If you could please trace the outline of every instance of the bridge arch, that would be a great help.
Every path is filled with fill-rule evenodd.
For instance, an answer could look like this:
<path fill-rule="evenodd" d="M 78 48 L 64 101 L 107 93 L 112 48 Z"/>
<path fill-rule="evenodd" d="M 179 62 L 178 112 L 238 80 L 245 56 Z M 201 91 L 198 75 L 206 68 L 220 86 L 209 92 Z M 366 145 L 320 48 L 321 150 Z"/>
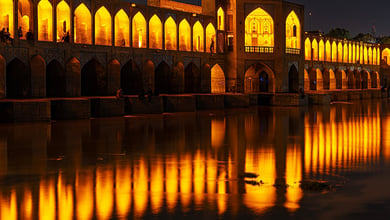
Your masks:
<path fill-rule="evenodd" d="M 185 19 L 183 19 L 179 24 L 179 31 L 180 35 L 179 36 L 179 50 L 182 51 L 191 51 L 191 29 L 189 24 L 187 20 Z"/>
<path fill-rule="evenodd" d="M 31 77 L 30 70 L 27 65 L 17 58 L 15 58 L 9 63 L 8 64 L 6 68 L 6 94 L 8 98 L 26 98 L 31 97 Z"/>
<path fill-rule="evenodd" d="M 53 16 L 52 7 L 51 3 L 47 0 L 41 0 L 38 4 L 37 8 L 38 16 L 37 15 L 38 21 L 38 40 L 43 41 L 52 41 L 53 39 Z"/>
<path fill-rule="evenodd" d="M 45 85 L 46 77 L 46 64 L 44 59 L 39 55 L 36 55 L 32 56 L 30 61 L 31 81 L 31 95 L 34 97 L 42 97 L 46 96 L 46 83 Z"/>
<path fill-rule="evenodd" d="M 355 87 L 353 88 L 358 89 L 362 89 L 362 81 L 361 72 L 357 70 L 354 70 L 354 77 L 355 81 L 354 83 L 355 85 L 354 84 Z"/>
<path fill-rule="evenodd" d="M 361 89 L 367 89 L 371 88 L 371 79 L 370 75 L 366 70 L 362 70 L 361 73 Z"/>
<path fill-rule="evenodd" d="M 304 89 L 305 91 L 309 91 L 310 89 L 310 79 L 309 75 L 308 70 L 304 69 Z"/>
<path fill-rule="evenodd" d="M 201 72 L 201 92 L 206 93 L 211 93 L 211 68 L 210 64 L 206 63 L 204 64 L 203 64 Z"/>
<path fill-rule="evenodd" d="M 90 10 L 86 7 L 84 3 L 81 3 L 76 9 L 74 12 L 74 42 L 80 44 L 91 44 L 92 42 L 92 22 Z"/>
<path fill-rule="evenodd" d="M 31 29 L 33 29 L 33 13 L 32 4 L 30 0 L 19 0 L 18 3 L 18 27 L 22 27 L 23 36 L 22 39 L 25 39 L 26 33 Z"/>
<path fill-rule="evenodd" d="M 111 38 L 112 32 L 111 23 L 111 16 L 108 10 L 103 6 L 99 8 L 95 14 L 95 44 L 97 45 L 101 45 L 110 46 L 111 44 Z"/>
<path fill-rule="evenodd" d="M 385 64 L 390 65 L 390 49 L 388 48 L 384 48 L 386 49 L 382 50 L 382 59 Z"/>
<path fill-rule="evenodd" d="M 184 78 L 184 92 L 187 93 L 196 93 L 200 92 L 201 88 L 201 76 L 200 69 L 192 62 L 190 63 L 189 63 L 185 69 Z"/>
<path fill-rule="evenodd" d="M 68 60 L 68 61 L 65 66 L 66 76 L 67 80 L 66 81 L 66 96 L 74 97 L 75 96 L 80 96 L 81 94 L 81 66 L 80 62 L 77 58 L 73 57 Z"/>
<path fill-rule="evenodd" d="M 344 70 L 338 69 L 336 69 L 335 74 L 335 85 L 336 89 L 344 89 L 348 88 L 348 83 L 347 79 L 348 71 L 351 71 L 349 70 L 348 69 L 347 74 Z M 353 77 L 353 72 L 352 75 Z"/>
<path fill-rule="evenodd" d="M 133 42 L 132 46 L 136 48 L 146 48 L 147 44 L 147 34 L 146 21 L 144 16 L 139 10 L 135 15 L 132 20 L 132 36 Z"/>
<path fill-rule="evenodd" d="M 47 65 L 46 70 L 46 96 L 49 97 L 65 97 L 66 95 L 66 79 L 65 70 L 61 64 L 56 60 L 53 60 Z"/>
<path fill-rule="evenodd" d="M 299 74 L 297 69 L 295 65 L 292 65 L 289 70 L 289 92 L 292 93 L 297 93 L 299 90 Z"/>
<path fill-rule="evenodd" d="M 170 81 L 172 76 L 171 70 L 169 66 L 166 62 L 162 61 L 157 67 L 155 71 L 155 89 L 157 93 L 170 93 Z"/>
<path fill-rule="evenodd" d="M 132 60 L 130 60 L 121 68 L 120 77 L 121 85 L 120 85 L 125 95 L 136 95 L 140 93 L 143 88 L 143 85 L 142 74 L 139 68 L 136 63 Z"/>
<path fill-rule="evenodd" d="M 184 91 L 184 73 L 185 75 L 184 68 L 184 64 L 181 62 L 177 62 L 173 67 L 173 69 L 170 82 L 170 92 L 173 93 L 183 93 Z"/>
<path fill-rule="evenodd" d="M 300 21 L 294 10 L 292 10 L 289 14 L 286 19 L 286 46 L 287 48 L 291 48 L 300 49 L 301 47 L 301 28 Z"/>
<path fill-rule="evenodd" d="M 0 98 L 4 98 L 6 94 L 6 90 L 5 92 L 6 87 L 5 82 L 6 84 L 6 61 L 3 56 L 0 55 Z"/>
<path fill-rule="evenodd" d="M 245 74 L 245 80 L 244 84 L 245 88 L 245 93 L 267 92 L 273 92 L 274 90 L 274 74 L 273 72 L 269 67 L 264 64 L 260 62 L 257 63 L 252 65 L 247 69 L 247 70 Z"/>
<path fill-rule="evenodd" d="M 150 18 L 149 23 L 149 48 L 156 49 L 162 49 L 163 41 L 163 32 L 162 23 L 159 17 L 155 14 Z"/>
<path fill-rule="evenodd" d="M 13 0 L 3 0 L 1 1 L 0 2 L 0 20 L 1 28 L 9 29 L 10 37 L 12 37 L 13 39 L 14 33 L 13 35 L 14 29 L 14 5 Z"/>
<path fill-rule="evenodd" d="M 171 17 L 171 16 L 167 18 L 165 22 L 164 27 L 165 50 L 177 50 L 177 32 L 175 20 Z"/>
<path fill-rule="evenodd" d="M 323 76 L 321 70 L 317 68 L 317 69 L 313 68 L 310 68 L 309 72 L 310 86 L 310 90 L 315 90 L 320 91 L 318 90 L 323 90 Z"/>
<path fill-rule="evenodd" d="M 71 13 L 70 8 L 68 4 L 65 0 L 62 0 L 61 2 L 57 4 L 56 10 L 57 18 L 56 17 L 57 25 L 57 32 L 56 30 L 57 36 L 57 42 L 61 42 L 63 38 L 66 34 L 68 31 L 70 34 L 70 21 Z"/>
<path fill-rule="evenodd" d="M 116 14 L 114 20 L 115 18 L 115 25 L 114 23 L 115 33 L 115 46 L 129 47 L 130 45 L 130 27 L 129 29 L 130 22 L 129 18 L 125 11 L 122 9 L 120 9 Z"/>
<path fill-rule="evenodd" d="M 216 40 L 216 32 L 213 24 L 211 23 L 209 23 L 206 28 L 206 50 L 209 52 L 213 52 L 207 49 L 211 49 L 211 45 L 213 41 L 215 46 Z"/>
<path fill-rule="evenodd" d="M 273 19 L 266 11 L 259 7 L 258 8 L 249 13 L 245 19 L 245 46 L 257 46 L 274 47 L 274 23 Z"/>
<path fill-rule="evenodd" d="M 322 71 L 323 75 L 323 89 L 325 90 L 329 90 L 330 88 L 330 70 L 326 68 L 325 67 Z"/>
<path fill-rule="evenodd" d="M 311 60 L 312 56 L 312 49 L 311 42 L 309 38 L 306 38 L 305 43 L 305 60 Z"/>
<path fill-rule="evenodd" d="M 225 93 L 226 91 L 225 79 L 225 75 L 223 70 L 220 66 L 219 64 L 215 64 L 211 69 L 211 93 Z"/>
<path fill-rule="evenodd" d="M 81 95 L 84 96 L 95 96 L 106 95 L 107 91 L 107 74 L 105 68 L 94 58 L 85 64 L 81 71 Z"/>
<path fill-rule="evenodd" d="M 204 30 L 202 24 L 198 21 L 196 21 L 193 27 L 193 51 L 196 52 L 204 52 Z"/>
<path fill-rule="evenodd" d="M 329 69 L 329 90 L 335 90 L 336 88 L 336 79 L 334 71 L 331 69 Z M 345 78 L 345 72 L 344 74 L 344 80 Z"/>
<path fill-rule="evenodd" d="M 149 89 L 153 89 L 151 90 L 155 91 L 155 67 L 154 62 L 148 59 L 143 64 L 143 77 L 144 83 L 146 80 L 147 84 L 146 87 Z"/>

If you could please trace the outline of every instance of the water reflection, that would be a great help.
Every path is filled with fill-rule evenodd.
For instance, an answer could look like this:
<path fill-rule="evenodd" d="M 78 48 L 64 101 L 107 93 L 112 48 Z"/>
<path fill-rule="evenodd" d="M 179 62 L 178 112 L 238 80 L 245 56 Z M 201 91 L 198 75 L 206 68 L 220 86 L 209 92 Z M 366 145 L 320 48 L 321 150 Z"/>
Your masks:
<path fill-rule="evenodd" d="M 252 108 L 248 110 L 207 113 L 107 119 L 30 124 L 0 125 L 0 219 L 75 219 L 144 218 L 160 216 L 171 218 L 179 216 L 197 214 L 209 220 L 218 217 L 261 216 L 276 209 L 280 212 L 295 213 L 301 209 L 305 192 L 299 188 L 299 181 L 304 178 L 325 179 L 341 175 L 347 171 L 366 172 L 374 169 L 390 159 L 390 118 L 387 112 L 387 103 L 374 102 L 361 105 L 348 105 L 342 104 L 307 109 L 293 108 Z M 252 172 L 260 174 L 255 180 L 264 184 L 246 184 L 241 177 L 244 172 Z M 274 183 L 280 186 L 288 184 L 288 188 L 274 187 Z"/>

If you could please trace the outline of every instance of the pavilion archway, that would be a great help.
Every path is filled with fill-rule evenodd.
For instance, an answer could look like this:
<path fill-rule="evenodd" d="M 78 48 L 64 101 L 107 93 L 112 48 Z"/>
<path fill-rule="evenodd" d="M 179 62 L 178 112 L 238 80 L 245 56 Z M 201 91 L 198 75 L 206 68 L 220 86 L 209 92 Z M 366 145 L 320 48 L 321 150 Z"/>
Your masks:
<path fill-rule="evenodd" d="M 31 29 L 32 31 L 33 27 L 33 16 L 32 4 L 30 0 L 19 0 L 18 3 L 18 27 L 22 27 L 22 31 L 23 35 L 22 39 L 25 39 L 26 33 Z"/>
<path fill-rule="evenodd" d="M 1 30 L 3 28 L 7 29 L 8 28 L 10 35 L 10 37 L 14 37 L 13 31 L 14 27 L 14 5 L 13 0 L 1 0 L 0 3 L 0 25 Z"/>
<path fill-rule="evenodd" d="M 37 19 L 38 17 L 38 40 L 43 41 L 52 41 L 53 39 L 53 12 L 51 3 L 47 0 L 42 0 L 38 3 L 37 10 L 38 14 Z"/>
<path fill-rule="evenodd" d="M 53 60 L 47 65 L 46 70 L 46 96 L 49 97 L 65 97 L 66 95 L 66 83 L 65 70 L 61 64 L 56 60 Z"/>
<path fill-rule="evenodd" d="M 85 64 L 81 71 L 81 95 L 84 96 L 95 96 L 106 95 L 107 87 L 107 74 L 104 67 L 95 59 L 93 59 L 86 64 Z"/>
<path fill-rule="evenodd" d="M 187 93 L 196 93 L 200 92 L 201 84 L 201 79 L 200 70 L 195 64 L 191 62 L 185 69 L 184 78 L 184 92 Z"/>
<path fill-rule="evenodd" d="M 57 19 L 57 29 L 56 33 L 57 37 L 57 42 L 63 41 L 62 40 L 64 36 L 65 36 L 67 32 L 70 32 L 70 19 L 71 15 L 70 8 L 66 1 L 64 0 L 63 0 L 57 5 L 56 9 Z"/>
<path fill-rule="evenodd" d="M 110 46 L 111 44 L 112 29 L 111 28 L 111 16 L 108 10 L 103 6 L 99 8 L 95 15 L 95 44 L 97 45 L 101 45 Z"/>
<path fill-rule="evenodd" d="M 267 92 L 273 93 L 274 89 L 274 74 L 273 72 L 269 67 L 262 63 L 256 63 L 248 68 L 245 74 L 245 82 L 244 80 L 245 93 Z"/>
<path fill-rule="evenodd" d="M 16 59 L 12 60 L 7 66 L 6 71 L 6 93 L 8 98 L 27 98 L 31 96 L 31 77 L 30 70 L 27 65 L 23 63 L 23 62 L 16 58 Z"/>
<path fill-rule="evenodd" d="M 121 72 L 121 77 L 120 75 L 121 83 L 121 87 L 125 95 L 135 95 L 140 93 L 143 88 L 143 82 L 142 73 L 137 65 L 133 60 L 130 60 L 122 67 Z"/>
<path fill-rule="evenodd" d="M 92 19 L 90 11 L 85 5 L 85 4 L 82 3 L 75 9 L 74 14 L 74 42 L 80 44 L 91 44 L 92 42 Z"/>
<path fill-rule="evenodd" d="M 292 93 L 297 93 L 299 89 L 299 76 L 298 71 L 295 65 L 293 65 L 290 67 L 289 74 L 289 92 Z"/>
<path fill-rule="evenodd" d="M 128 16 L 124 10 L 122 9 L 120 9 L 116 14 L 114 19 L 115 37 L 115 46 L 117 46 L 128 47 L 130 44 L 130 28 L 129 30 L 130 25 L 130 21 Z"/>
<path fill-rule="evenodd" d="M 225 79 L 225 75 L 223 70 L 219 64 L 215 64 L 211 69 L 211 93 L 225 93 L 226 91 Z"/>

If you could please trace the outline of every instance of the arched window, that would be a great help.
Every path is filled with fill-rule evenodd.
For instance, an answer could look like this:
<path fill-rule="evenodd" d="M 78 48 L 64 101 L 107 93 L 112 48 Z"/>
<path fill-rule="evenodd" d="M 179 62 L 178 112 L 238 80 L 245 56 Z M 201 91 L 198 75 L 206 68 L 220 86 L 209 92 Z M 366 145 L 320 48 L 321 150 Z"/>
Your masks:
<path fill-rule="evenodd" d="M 191 51 L 191 29 L 189 24 L 186 19 L 184 19 L 180 22 L 179 27 L 179 34 L 180 32 L 179 39 L 179 50 L 184 51 Z"/>
<path fill-rule="evenodd" d="M 332 62 L 337 62 L 337 53 L 338 55 L 337 45 L 335 41 L 333 41 L 332 46 Z"/>
<path fill-rule="evenodd" d="M 215 42 L 213 43 L 215 46 L 216 38 L 216 31 L 212 23 L 209 23 L 206 28 L 206 50 L 207 48 L 208 52 L 212 52 L 208 49 L 210 49 L 212 42 Z"/>
<path fill-rule="evenodd" d="M 162 49 L 162 23 L 160 19 L 157 15 L 153 15 L 150 20 L 149 23 L 149 48 L 158 49 Z"/>
<path fill-rule="evenodd" d="M 325 59 L 327 62 L 331 62 L 331 46 L 329 40 L 327 40 L 325 44 L 325 55 L 326 55 Z"/>
<path fill-rule="evenodd" d="M 348 62 L 348 45 L 346 42 L 343 47 L 343 62 L 346 63 Z"/>
<path fill-rule="evenodd" d="M 112 33 L 111 24 L 111 16 L 107 9 L 103 6 L 96 12 L 95 17 L 95 44 L 98 45 L 104 45 L 108 46 L 111 45 L 111 37 Z"/>
<path fill-rule="evenodd" d="M 312 59 L 316 61 L 318 61 L 318 44 L 316 39 L 315 38 L 312 42 Z"/>
<path fill-rule="evenodd" d="M 82 3 L 76 9 L 74 13 L 74 41 L 75 43 L 84 44 L 91 44 L 92 42 L 91 14 L 88 8 Z"/>
<path fill-rule="evenodd" d="M 62 41 L 67 32 L 70 32 L 70 8 L 66 1 L 62 0 L 57 6 L 57 42 Z"/>
<path fill-rule="evenodd" d="M 176 24 L 173 18 L 171 17 L 169 17 L 165 22 L 164 26 L 165 34 L 165 49 L 168 50 L 177 50 L 177 35 Z"/>
<path fill-rule="evenodd" d="M 358 45 L 356 45 L 356 63 L 361 63 L 360 58 L 360 46 Z"/>
<path fill-rule="evenodd" d="M 380 48 L 378 48 L 377 51 L 377 65 L 380 65 L 380 56 L 381 58 L 380 53 Z"/>
<path fill-rule="evenodd" d="M 368 51 L 366 46 L 364 46 L 364 64 L 368 64 Z"/>
<path fill-rule="evenodd" d="M 368 49 L 368 58 L 367 63 L 372 65 L 373 64 L 372 59 L 372 49 L 370 46 Z"/>
<path fill-rule="evenodd" d="M 13 11 L 14 13 L 13 1 L 11 0 L 1 0 L 0 3 L 0 28 L 3 29 L 3 27 L 6 31 L 8 29 L 9 34 L 10 32 L 10 37 L 14 38 L 13 37 L 14 27 L 14 20 Z"/>
<path fill-rule="evenodd" d="M 350 42 L 348 45 L 348 63 L 351 63 L 352 61 L 352 46 Z"/>
<path fill-rule="evenodd" d="M 355 43 L 353 43 L 352 48 L 352 63 L 356 63 L 356 47 Z"/>
<path fill-rule="evenodd" d="M 130 34 L 129 27 L 130 23 L 129 18 L 125 11 L 122 9 L 120 10 L 119 10 L 115 16 L 115 46 L 117 46 L 128 47 L 130 44 Z"/>
<path fill-rule="evenodd" d="M 141 12 L 137 12 L 132 21 L 132 28 L 133 44 L 132 46 L 136 48 L 146 48 L 147 43 L 146 32 L 146 21 L 142 13 Z"/>
<path fill-rule="evenodd" d="M 319 43 L 319 58 L 318 60 L 320 61 L 324 61 L 324 43 L 322 39 L 321 39 Z"/>
<path fill-rule="evenodd" d="M 18 5 L 18 27 L 21 27 L 22 29 L 23 36 L 22 39 L 25 39 L 26 33 L 33 28 L 32 27 L 31 21 L 32 23 L 32 5 L 30 2 L 30 0 L 19 0 Z"/>
<path fill-rule="evenodd" d="M 245 46 L 257 46 L 274 47 L 274 23 L 272 18 L 267 12 L 260 8 L 257 8 L 248 15 L 245 20 Z"/>
<path fill-rule="evenodd" d="M 47 0 L 41 0 L 38 4 L 38 40 L 43 41 L 52 41 L 53 39 L 53 28 L 52 30 L 53 24 L 52 6 L 51 3 Z"/>
<path fill-rule="evenodd" d="M 311 60 L 312 50 L 311 43 L 309 38 L 306 38 L 305 43 L 305 60 Z"/>
<path fill-rule="evenodd" d="M 372 63 L 373 65 L 377 65 L 378 64 L 377 61 L 377 53 L 376 48 L 374 48 L 372 53 L 373 55 L 373 59 L 372 57 L 373 62 Z"/>
<path fill-rule="evenodd" d="M 300 32 L 301 28 L 300 27 L 300 23 L 299 19 L 294 11 L 291 11 L 286 20 L 286 47 L 289 48 L 293 48 L 300 49 Z"/>
<path fill-rule="evenodd" d="M 218 26 L 218 30 L 222 30 L 222 31 L 224 30 L 225 18 L 225 14 L 221 6 L 217 11 L 217 18 L 218 18 L 217 22 Z"/>
<path fill-rule="evenodd" d="M 338 45 L 337 51 L 337 55 L 338 59 L 337 62 L 342 63 L 343 61 L 343 47 L 341 42 L 339 42 Z"/>
<path fill-rule="evenodd" d="M 198 21 L 194 24 L 193 29 L 193 51 L 198 52 L 204 52 L 204 30 L 202 24 Z"/>

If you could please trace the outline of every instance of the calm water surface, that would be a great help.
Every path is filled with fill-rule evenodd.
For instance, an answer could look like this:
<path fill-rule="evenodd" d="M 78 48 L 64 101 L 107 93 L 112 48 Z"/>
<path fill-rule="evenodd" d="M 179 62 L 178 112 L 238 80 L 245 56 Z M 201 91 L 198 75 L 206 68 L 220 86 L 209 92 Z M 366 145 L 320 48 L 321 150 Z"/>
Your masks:
<path fill-rule="evenodd" d="M 0 124 L 0 219 L 60 219 L 235 219 L 388 219 L 390 215 L 390 119 L 389 104 L 386 100 L 357 103 L 339 103 L 328 106 L 319 106 L 300 108 L 286 108 L 258 107 L 246 109 L 221 111 L 68 121 L 60 121 L 49 123 Z M 303 191 L 299 186 L 299 180 L 327 180 L 338 187 L 328 192 Z M 254 181 L 264 183 L 259 185 L 246 183 L 242 177 L 246 171 L 260 174 Z M 285 185 L 289 187 L 275 187 L 274 184 Z"/>

